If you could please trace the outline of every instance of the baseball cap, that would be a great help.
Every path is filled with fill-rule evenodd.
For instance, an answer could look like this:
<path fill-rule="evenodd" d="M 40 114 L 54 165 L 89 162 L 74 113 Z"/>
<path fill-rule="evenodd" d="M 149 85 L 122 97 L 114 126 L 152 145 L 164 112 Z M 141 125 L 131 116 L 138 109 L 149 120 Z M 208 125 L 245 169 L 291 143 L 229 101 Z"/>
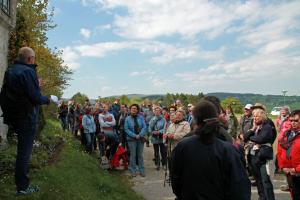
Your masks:
<path fill-rule="evenodd" d="M 254 106 L 251 104 L 246 104 L 244 108 L 249 110 L 250 109 Z"/>

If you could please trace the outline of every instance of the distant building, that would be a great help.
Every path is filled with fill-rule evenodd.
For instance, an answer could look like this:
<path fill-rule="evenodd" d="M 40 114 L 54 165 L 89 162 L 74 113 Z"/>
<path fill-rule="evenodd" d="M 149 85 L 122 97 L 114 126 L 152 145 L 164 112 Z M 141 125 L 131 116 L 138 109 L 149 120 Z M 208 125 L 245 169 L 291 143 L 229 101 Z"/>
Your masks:
<path fill-rule="evenodd" d="M 2 88 L 2 84 L 5 71 L 7 67 L 7 56 L 8 50 L 9 32 L 15 27 L 16 21 L 16 12 L 17 0 L 0 0 L 0 88 Z M 0 119 L 0 144 L 4 144 L 6 142 L 6 138 L 7 128 L 3 123 L 3 119 L 1 116 Z M 0 116 L 2 115 L 2 112 L 0 108 Z"/>

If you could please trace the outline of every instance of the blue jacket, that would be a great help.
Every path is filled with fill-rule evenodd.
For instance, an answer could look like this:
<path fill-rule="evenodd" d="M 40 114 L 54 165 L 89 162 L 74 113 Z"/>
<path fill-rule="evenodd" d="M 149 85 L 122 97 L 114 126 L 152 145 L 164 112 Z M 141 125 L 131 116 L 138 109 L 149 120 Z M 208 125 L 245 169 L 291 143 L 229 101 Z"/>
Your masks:
<path fill-rule="evenodd" d="M 163 143 L 163 134 L 165 133 L 166 125 L 167 124 L 165 119 L 161 116 L 158 116 L 160 117 L 155 116 L 150 120 L 149 125 L 149 130 L 148 130 L 151 135 L 151 140 L 152 144 L 156 144 Z M 160 133 L 159 135 L 155 135 L 154 136 L 153 131 L 159 131 Z"/>
<path fill-rule="evenodd" d="M 94 119 L 92 115 L 87 115 L 85 114 L 82 119 L 82 124 L 84 129 L 84 133 L 95 133 L 96 131 L 96 125 Z"/>
<path fill-rule="evenodd" d="M 3 88 L 1 92 L 1 106 L 5 117 L 8 121 L 12 121 L 16 119 L 29 119 L 31 122 L 36 123 L 38 118 L 38 105 L 49 104 L 50 102 L 49 98 L 45 96 L 42 96 L 39 85 L 38 78 L 36 72 L 36 65 L 31 65 L 19 62 L 15 62 L 15 64 L 7 70 L 5 74 Z"/>
<path fill-rule="evenodd" d="M 127 116 L 125 120 L 124 128 L 127 135 L 127 140 L 135 140 L 136 135 L 137 135 L 134 131 L 134 120 L 132 116 Z M 140 131 L 138 135 L 140 135 L 140 137 L 144 137 L 146 132 L 147 127 L 146 126 L 144 118 L 140 115 L 139 116 L 138 114 L 137 119 L 140 129 Z"/>

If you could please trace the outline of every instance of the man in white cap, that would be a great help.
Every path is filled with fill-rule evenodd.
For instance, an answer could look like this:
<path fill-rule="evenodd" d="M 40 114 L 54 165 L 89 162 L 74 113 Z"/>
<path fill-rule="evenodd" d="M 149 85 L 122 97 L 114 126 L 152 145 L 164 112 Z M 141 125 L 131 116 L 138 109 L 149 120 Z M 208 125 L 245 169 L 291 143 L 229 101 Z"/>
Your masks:
<path fill-rule="evenodd" d="M 252 113 L 252 109 L 253 105 L 251 104 L 246 104 L 244 108 L 244 113 L 241 117 L 240 122 L 240 134 L 242 135 L 248 131 L 251 127 L 252 121 L 253 120 Z"/>

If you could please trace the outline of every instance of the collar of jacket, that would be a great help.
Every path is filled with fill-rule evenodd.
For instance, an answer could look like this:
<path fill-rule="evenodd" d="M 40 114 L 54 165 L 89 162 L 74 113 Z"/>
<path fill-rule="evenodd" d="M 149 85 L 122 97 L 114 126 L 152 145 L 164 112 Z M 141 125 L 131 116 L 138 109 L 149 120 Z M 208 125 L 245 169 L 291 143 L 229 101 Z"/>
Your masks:
<path fill-rule="evenodd" d="M 23 62 L 17 61 L 15 61 L 14 64 L 17 64 L 24 65 L 33 69 L 36 70 L 36 67 L 39 65 L 35 64 L 27 64 Z"/>

